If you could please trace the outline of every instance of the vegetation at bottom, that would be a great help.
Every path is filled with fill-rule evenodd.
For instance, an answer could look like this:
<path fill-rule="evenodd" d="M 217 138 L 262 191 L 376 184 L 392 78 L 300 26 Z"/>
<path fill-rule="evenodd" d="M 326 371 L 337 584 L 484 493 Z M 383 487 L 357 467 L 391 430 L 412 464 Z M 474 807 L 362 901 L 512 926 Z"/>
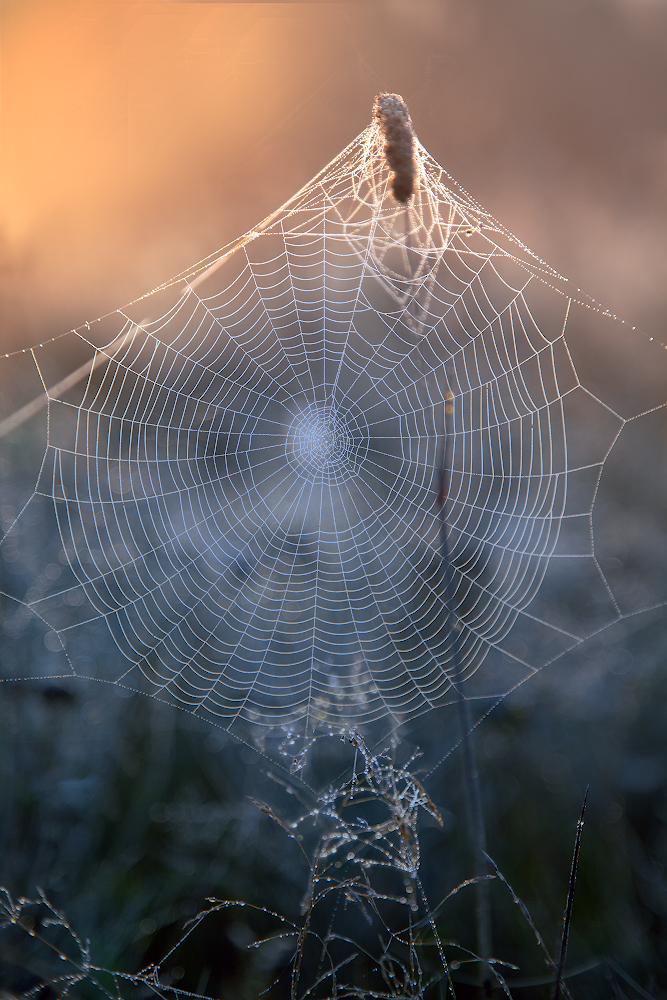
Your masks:
<path fill-rule="evenodd" d="M 446 997 L 452 988 L 461 999 L 479 995 L 479 964 L 475 958 L 474 885 L 458 886 L 471 877 L 474 866 L 466 826 L 459 755 L 455 752 L 431 771 L 441 734 L 427 719 L 419 729 L 422 759 L 413 740 L 397 744 L 374 766 L 398 769 L 383 790 L 358 798 L 369 771 L 361 749 L 337 737 L 320 739 L 310 749 L 306 771 L 290 774 L 260 752 L 161 703 L 93 684 L 48 681 L 5 686 L 0 712 L 2 786 L 2 883 L 7 889 L 0 978 L 5 997 L 108 996 L 172 995 L 177 990 L 221 999 L 306 996 Z M 566 989 L 576 998 L 667 996 L 665 933 L 667 784 L 661 708 L 667 683 L 658 669 L 609 670 L 601 657 L 554 677 L 545 672 L 503 703 L 475 730 L 489 853 L 528 911 L 552 958 L 558 954 L 575 828 L 585 786 L 590 786 L 566 967 Z M 519 997 L 552 997 L 553 977 L 532 929 L 501 879 L 490 880 L 494 956 L 500 963 L 491 990 Z M 409 820 L 389 830 L 396 774 L 403 768 L 403 794 L 417 796 Z M 81 977 L 83 952 L 91 968 L 117 971 Z M 384 866 L 381 855 L 392 839 L 398 853 Z M 334 978 L 325 962 L 341 963 Z"/>

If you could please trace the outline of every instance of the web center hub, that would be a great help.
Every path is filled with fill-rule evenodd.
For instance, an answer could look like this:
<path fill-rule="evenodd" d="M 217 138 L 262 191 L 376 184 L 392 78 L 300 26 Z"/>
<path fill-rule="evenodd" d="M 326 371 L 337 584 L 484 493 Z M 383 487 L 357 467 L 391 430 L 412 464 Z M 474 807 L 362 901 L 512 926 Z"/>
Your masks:
<path fill-rule="evenodd" d="M 362 413 L 355 407 L 345 408 L 324 404 L 312 404 L 296 414 L 286 434 L 286 458 L 289 465 L 304 479 L 312 483 L 321 482 L 339 483 L 355 474 L 366 453 L 368 429 Z"/>

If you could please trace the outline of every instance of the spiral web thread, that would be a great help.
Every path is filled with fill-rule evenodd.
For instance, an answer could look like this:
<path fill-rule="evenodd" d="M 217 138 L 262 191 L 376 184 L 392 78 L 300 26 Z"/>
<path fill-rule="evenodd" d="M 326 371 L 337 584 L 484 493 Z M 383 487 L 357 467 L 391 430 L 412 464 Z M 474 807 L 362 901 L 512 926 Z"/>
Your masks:
<path fill-rule="evenodd" d="M 416 193 L 406 206 L 395 203 L 377 125 L 370 126 L 280 210 L 222 252 L 131 305 L 66 336 L 89 356 L 76 377 L 49 394 L 47 448 L 32 503 L 50 499 L 68 570 L 50 586 L 8 593 L 58 635 L 72 675 L 101 678 L 169 700 L 221 726 L 279 726 L 306 734 L 339 731 L 386 718 L 395 725 L 453 701 L 453 679 L 473 698 L 498 697 L 599 630 L 641 610 L 614 591 L 596 557 L 592 514 L 602 469 L 635 412 L 622 416 L 581 384 L 566 338 L 575 322 L 596 308 L 571 296 L 566 281 L 527 250 L 458 186 L 418 143 Z M 575 627 L 548 615 L 538 593 L 552 567 L 595 591 L 595 614 Z M 453 571 L 454 628 L 447 614 L 439 535 L 439 504 L 444 501 Z M 445 426 L 449 434 L 448 496 L 441 495 Z M 31 352 L 45 385 L 47 345 Z M 599 416 L 595 438 L 585 435 L 589 413 Z M 456 641 L 462 676 L 454 677 L 452 643 Z"/>

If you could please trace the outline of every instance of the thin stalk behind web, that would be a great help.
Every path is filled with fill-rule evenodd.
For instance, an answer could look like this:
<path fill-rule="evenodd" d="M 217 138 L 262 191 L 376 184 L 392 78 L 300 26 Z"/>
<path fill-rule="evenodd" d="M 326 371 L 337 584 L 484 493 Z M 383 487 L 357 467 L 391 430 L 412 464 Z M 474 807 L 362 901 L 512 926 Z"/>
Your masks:
<path fill-rule="evenodd" d="M 445 507 L 445 501 L 448 494 L 448 473 L 452 437 L 453 394 L 448 390 L 446 394 L 442 456 L 439 491 L 436 501 L 440 522 L 440 543 L 445 586 L 446 626 L 449 635 L 453 669 L 453 687 L 455 694 L 463 754 L 463 780 L 465 805 L 468 828 L 472 836 L 476 902 L 477 950 L 482 961 L 481 982 L 485 995 L 490 997 L 492 989 L 492 971 L 488 961 L 492 953 L 491 936 L 490 905 L 486 843 L 479 776 L 472 740 L 472 725 L 469 705 L 463 690 L 464 681 L 457 630 L 454 623 L 453 602 L 454 592 Z M 403 216 L 404 226 L 404 248 L 406 268 L 410 274 L 409 252 L 411 248 L 410 229 L 410 208 L 406 200 Z M 415 314 L 413 318 L 420 325 L 413 274 L 413 286 L 405 308 L 409 315 L 411 299 Z"/>
<path fill-rule="evenodd" d="M 475 886 L 476 902 L 477 950 L 483 962 L 481 979 L 485 994 L 490 996 L 492 980 L 490 968 L 486 961 L 491 955 L 491 930 L 489 884 L 485 876 L 488 872 L 485 832 L 479 776 L 472 738 L 472 726 L 469 703 L 465 697 L 463 671 L 461 660 L 458 635 L 454 620 L 453 603 L 454 596 L 453 571 L 450 556 L 445 504 L 448 493 L 448 469 L 450 464 L 452 433 L 453 395 L 449 390 L 446 394 L 444 425 L 445 437 L 442 452 L 442 463 L 439 492 L 436 503 L 439 507 L 441 556 L 444 570 L 445 600 L 453 670 L 452 684 L 455 694 L 463 754 L 464 795 L 468 827 L 473 840 L 474 872 L 478 880 Z"/>

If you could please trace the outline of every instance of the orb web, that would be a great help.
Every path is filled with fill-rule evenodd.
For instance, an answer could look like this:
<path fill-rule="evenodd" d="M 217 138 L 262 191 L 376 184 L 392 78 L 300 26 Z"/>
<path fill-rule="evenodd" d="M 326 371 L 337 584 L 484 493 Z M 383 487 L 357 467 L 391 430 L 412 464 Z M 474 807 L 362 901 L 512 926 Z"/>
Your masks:
<path fill-rule="evenodd" d="M 629 424 L 649 407 L 617 408 L 582 384 L 569 342 L 600 309 L 572 295 L 567 282 L 523 246 L 456 184 L 415 139 L 415 193 L 405 205 L 394 200 L 381 136 L 375 122 L 283 207 L 235 243 L 137 302 L 31 352 L 48 401 L 48 438 L 37 486 L 3 544 L 28 529 L 35 504 L 54 519 L 61 559 L 44 549 L 42 567 L 4 584 L 13 609 L 8 634 L 18 635 L 31 614 L 44 624 L 50 657 L 39 670 L 95 677 L 166 699 L 219 725 L 281 726 L 306 733 L 336 731 L 386 718 L 397 724 L 452 701 L 455 681 L 473 698 L 498 697 L 587 638 L 656 603 L 656 588 L 639 600 L 605 574 L 594 536 L 594 503 L 605 467 Z M 448 530 L 453 574 L 453 625 L 448 613 L 440 541 L 440 503 Z M 579 619 L 553 600 L 564 589 L 587 595 L 588 609 Z M 58 357 L 79 361 L 75 373 L 55 383 Z M 23 416 L 1 425 L 10 441 Z M 454 642 L 461 674 L 454 677 Z M 447 490 L 442 490 L 445 443 Z"/>

